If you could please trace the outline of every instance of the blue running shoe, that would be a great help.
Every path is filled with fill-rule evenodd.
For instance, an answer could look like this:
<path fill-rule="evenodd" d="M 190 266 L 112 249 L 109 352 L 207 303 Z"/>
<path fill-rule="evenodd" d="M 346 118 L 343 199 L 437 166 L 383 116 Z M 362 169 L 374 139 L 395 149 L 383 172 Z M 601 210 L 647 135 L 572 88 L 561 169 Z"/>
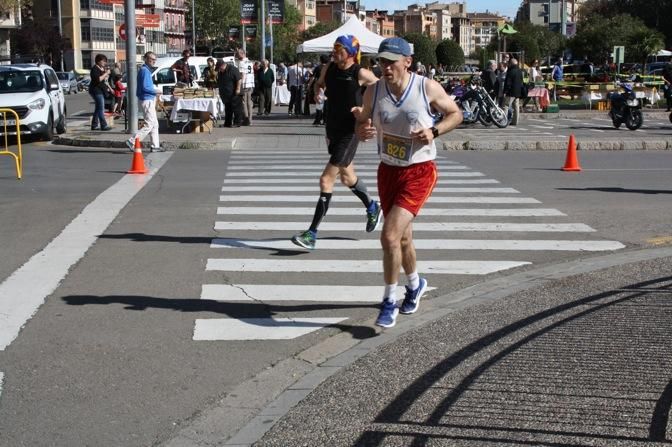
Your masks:
<path fill-rule="evenodd" d="M 403 314 L 411 314 L 415 313 L 418 309 L 420 300 L 425 291 L 427 286 L 427 282 L 424 278 L 420 278 L 420 283 L 417 289 L 412 290 L 406 285 L 406 293 L 400 311 Z"/>
<path fill-rule="evenodd" d="M 316 233 L 310 230 L 304 232 L 293 236 L 291 240 L 295 244 L 304 248 L 311 250 L 315 249 Z"/>
<path fill-rule="evenodd" d="M 366 232 L 374 232 L 381 220 L 382 215 L 380 203 L 376 201 L 372 201 L 368 211 L 367 209 L 367 217 Z"/>
<path fill-rule="evenodd" d="M 399 312 L 399 310 L 394 302 L 388 298 L 385 298 L 382 303 L 380 312 L 375 324 L 382 327 L 389 328 L 395 325 L 397 316 Z"/>

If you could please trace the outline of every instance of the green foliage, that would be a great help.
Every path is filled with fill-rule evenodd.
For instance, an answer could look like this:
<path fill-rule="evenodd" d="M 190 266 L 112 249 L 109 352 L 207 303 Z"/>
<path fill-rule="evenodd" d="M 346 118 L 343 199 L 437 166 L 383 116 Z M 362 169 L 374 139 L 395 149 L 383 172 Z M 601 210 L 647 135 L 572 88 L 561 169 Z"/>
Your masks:
<path fill-rule="evenodd" d="M 506 49 L 509 52 L 515 52 L 524 51 L 525 55 L 525 64 L 535 59 L 542 60 L 547 57 L 554 58 L 562 54 L 567 43 L 567 39 L 559 33 L 553 32 L 544 26 L 534 25 L 526 21 L 521 22 L 516 22 L 515 28 L 519 33 L 507 36 L 506 40 L 507 44 Z M 499 40 L 495 39 L 495 41 L 487 48 L 495 50 L 499 50 Z"/>
<path fill-rule="evenodd" d="M 479 48 L 477 49 L 469 55 L 469 59 L 476 60 L 478 61 L 479 65 L 482 69 L 486 66 L 488 60 L 495 60 L 495 51 L 489 48 Z M 438 45 L 437 50 L 438 52 Z"/>
<path fill-rule="evenodd" d="M 216 45 L 228 46 L 228 30 L 231 25 L 235 25 L 240 23 L 240 2 L 236 0 L 192 0 L 194 3 L 195 14 L 196 18 L 195 23 L 197 38 L 198 42 L 212 43 Z M 192 23 L 191 13 L 192 9 L 190 3 L 186 13 L 185 23 Z"/>
<path fill-rule="evenodd" d="M 24 22 L 21 28 L 12 30 L 10 34 L 10 44 L 13 52 L 26 56 L 28 55 L 43 58 L 49 56 L 53 58 L 57 58 L 61 51 L 65 49 L 66 45 L 66 41 L 58 32 L 58 31 L 48 19 L 44 18 L 40 18 Z"/>
<path fill-rule="evenodd" d="M 20 7 L 24 8 L 32 6 L 32 1 L 10 0 L 0 0 L 0 13 L 4 15 L 5 14 L 16 10 L 16 8 Z"/>
<path fill-rule="evenodd" d="M 420 61 L 426 67 L 430 64 L 437 65 L 437 59 L 435 50 L 437 45 L 426 35 L 418 33 L 410 33 L 402 37 L 414 46 L 413 65 L 415 67 L 416 62 Z"/>
<path fill-rule="evenodd" d="M 447 67 L 448 71 L 461 71 L 461 67 L 465 64 L 464 52 L 458 43 L 450 39 L 443 39 L 436 47 L 435 52 L 438 63 L 443 64 Z"/>
<path fill-rule="evenodd" d="M 331 21 L 329 22 L 319 22 L 314 25 L 303 32 L 301 37 L 303 41 L 314 39 L 327 34 L 337 29 L 341 24 L 337 21 Z"/>
<path fill-rule="evenodd" d="M 601 62 L 609 58 L 614 46 L 625 46 L 625 57 L 627 62 L 638 62 L 646 60 L 646 56 L 663 48 L 664 43 L 662 34 L 647 27 L 641 19 L 624 14 L 608 17 L 597 14 L 593 14 L 580 22 L 575 36 L 570 40 L 569 45 L 573 52 L 575 58 L 586 57 L 596 62 Z"/>

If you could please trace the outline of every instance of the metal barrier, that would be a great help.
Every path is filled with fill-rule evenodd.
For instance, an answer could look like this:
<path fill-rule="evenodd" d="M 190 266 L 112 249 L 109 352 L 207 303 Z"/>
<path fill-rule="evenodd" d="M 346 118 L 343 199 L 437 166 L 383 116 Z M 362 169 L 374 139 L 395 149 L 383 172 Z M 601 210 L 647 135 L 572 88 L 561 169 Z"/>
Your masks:
<path fill-rule="evenodd" d="M 2 114 L 2 125 L 4 128 L 4 150 L 0 150 L 0 155 L 9 155 L 14 157 L 18 179 L 22 179 L 22 151 L 21 144 L 20 121 L 18 114 L 14 110 L 6 108 L 0 108 L 0 114 Z M 17 153 L 9 151 L 9 147 L 7 127 L 8 127 L 7 113 L 10 113 L 14 115 L 15 119 L 13 120 L 16 127 L 17 149 Z M 10 120 L 8 125 L 12 125 Z"/>

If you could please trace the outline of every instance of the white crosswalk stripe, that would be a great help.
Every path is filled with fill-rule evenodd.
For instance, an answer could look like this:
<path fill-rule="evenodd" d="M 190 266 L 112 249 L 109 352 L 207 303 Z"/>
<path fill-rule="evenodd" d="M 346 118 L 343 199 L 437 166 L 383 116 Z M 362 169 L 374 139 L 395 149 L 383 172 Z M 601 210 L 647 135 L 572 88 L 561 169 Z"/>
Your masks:
<path fill-rule="evenodd" d="M 495 208 L 491 209 L 479 208 L 425 208 L 421 211 L 423 216 L 497 216 L 501 217 L 506 216 L 510 217 L 531 216 L 566 216 L 560 211 L 555 209 L 535 208 Z M 296 215 L 307 216 L 314 212 L 314 208 L 302 207 L 251 207 L 217 207 L 217 214 L 233 216 L 234 215 Z M 363 216 L 363 208 L 348 208 L 330 207 L 329 212 L 330 216 L 336 215 Z"/>
<path fill-rule="evenodd" d="M 282 301 L 314 301 L 380 303 L 380 286 L 314 285 L 293 285 L 289 286 L 281 285 L 239 284 L 234 285 L 224 284 L 203 284 L 200 298 L 218 301 L 251 302 L 259 301 L 263 302 Z M 397 286 L 397 296 L 403 296 L 406 287 Z M 428 287 L 428 292 L 436 288 Z"/>
<path fill-rule="evenodd" d="M 591 232 L 596 231 L 587 225 L 579 223 L 550 223 L 546 224 L 528 223 L 509 223 L 489 222 L 485 223 L 469 222 L 439 222 L 435 223 L 421 222 L 414 222 L 412 229 L 416 232 L 428 231 L 433 232 L 443 232 L 447 231 L 460 232 L 475 231 L 486 232 Z M 215 231 L 239 230 L 258 231 L 262 230 L 267 231 L 279 230 L 284 231 L 300 231 L 306 229 L 306 222 L 242 222 L 218 221 L 215 225 Z M 342 232 L 363 231 L 366 224 L 358 222 L 325 222 L 320 225 L 320 231 L 337 231 Z"/>
<path fill-rule="evenodd" d="M 500 188 L 478 187 L 436 187 L 433 193 L 464 193 L 515 194 L 520 192 L 512 188 Z M 268 192 L 277 191 L 278 187 L 274 185 L 272 186 L 225 186 L 221 188 L 222 192 Z M 284 186 L 281 190 L 289 192 L 314 192 L 314 188 L 303 186 Z M 377 193 L 377 188 L 375 187 L 368 188 L 370 193 Z"/>
<path fill-rule="evenodd" d="M 295 338 L 331 325 L 340 325 L 349 318 L 340 307 L 327 315 L 295 315 L 296 307 L 283 313 L 283 303 L 300 302 L 324 303 L 327 310 L 332 303 L 377 303 L 381 301 L 382 285 L 359 285 L 362 274 L 382 276 L 380 231 L 365 233 L 365 214 L 361 201 L 342 185 L 336 186 L 327 218 L 321 223 L 316 255 L 293 244 L 289 239 L 292 234 L 306 229 L 313 215 L 319 187 L 319 174 L 324 166 L 315 163 L 325 159 L 324 154 L 313 150 L 292 150 L 281 154 L 260 150 L 247 150 L 232 154 L 222 186 L 217 215 L 226 217 L 215 222 L 214 227 L 220 237 L 213 238 L 210 248 L 215 250 L 206 263 L 206 274 L 219 279 L 202 285 L 201 298 L 226 303 L 245 303 L 249 306 L 262 305 L 252 314 L 237 318 L 197 319 L 192 339 L 205 341 L 284 340 Z M 423 275 L 484 275 L 532 264 L 528 254 L 540 252 L 610 251 L 625 248 L 619 241 L 581 239 L 595 232 L 589 225 L 572 223 L 561 210 L 540 206 L 541 202 L 533 197 L 523 197 L 516 188 L 487 186 L 500 182 L 457 162 L 440 158 L 437 162 L 440 174 L 438 186 L 413 225 L 415 249 L 423 253 L 418 262 L 418 271 Z M 376 156 L 358 157 L 357 173 L 368 185 L 369 192 L 376 197 Z M 482 239 L 464 239 L 445 237 L 452 232 L 488 235 Z M 284 274 L 279 284 L 267 284 L 262 274 Z M 400 284 L 396 294 L 403 297 L 406 289 Z M 454 217 L 466 217 L 464 222 L 450 221 Z M 441 250 L 457 253 L 449 256 L 441 255 Z M 274 311 L 267 309 L 274 302 Z M 453 204 L 465 204 L 459 209 Z"/>
<path fill-rule="evenodd" d="M 493 204 L 536 204 L 541 202 L 533 198 L 521 197 L 499 197 L 477 196 L 472 197 L 452 196 L 440 196 L 431 196 L 426 204 L 439 203 L 477 203 L 482 204 L 486 203 Z M 314 193 L 310 195 L 226 195 L 220 196 L 220 202 L 306 202 L 315 203 L 318 196 Z M 353 195 L 344 195 L 332 197 L 332 203 L 362 203 L 359 199 Z"/>

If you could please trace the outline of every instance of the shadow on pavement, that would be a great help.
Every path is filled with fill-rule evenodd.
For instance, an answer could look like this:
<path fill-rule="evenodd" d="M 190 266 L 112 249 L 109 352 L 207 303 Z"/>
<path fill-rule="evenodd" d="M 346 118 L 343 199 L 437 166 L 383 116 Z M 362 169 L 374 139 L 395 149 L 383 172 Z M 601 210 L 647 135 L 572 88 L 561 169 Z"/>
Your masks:
<path fill-rule="evenodd" d="M 556 190 L 579 191 L 595 191 L 604 192 L 627 193 L 650 194 L 672 194 L 672 190 L 659 190 L 639 189 L 635 189 L 616 187 L 596 187 L 576 188 L 572 188 L 566 187 L 564 188 L 556 188 Z"/>
<path fill-rule="evenodd" d="M 174 299 L 143 296 L 129 296 L 111 295 L 105 296 L 83 295 L 72 295 L 63 297 L 64 303 L 74 306 L 123 304 L 126 310 L 143 311 L 149 308 L 174 310 L 180 312 L 199 312 L 225 315 L 233 319 L 252 318 L 270 318 L 287 313 L 345 309 L 378 309 L 379 304 L 327 304 L 323 303 L 294 305 L 286 305 L 268 304 L 260 302 L 251 303 L 245 302 L 224 302 L 212 300 L 187 298 L 183 299 Z M 356 339 L 364 339 L 373 337 L 377 335 L 376 330 L 370 326 L 358 326 L 339 323 L 330 326 L 351 334 Z M 315 323 L 294 321 L 288 324 L 294 327 L 300 326 L 321 328 L 325 325 Z"/>
<path fill-rule="evenodd" d="M 595 440 L 601 440 L 600 445 L 621 445 L 622 441 L 671 443 L 666 434 L 672 403 L 672 379 L 670 360 L 672 301 L 672 275 L 589 296 L 545 310 L 506 326 L 467 345 L 421 375 L 382 410 L 373 421 L 380 428 L 364 431 L 353 445 L 362 446 L 382 446 L 403 441 L 403 445 L 421 446 L 464 441 L 517 445 L 562 446 L 594 445 Z"/>

